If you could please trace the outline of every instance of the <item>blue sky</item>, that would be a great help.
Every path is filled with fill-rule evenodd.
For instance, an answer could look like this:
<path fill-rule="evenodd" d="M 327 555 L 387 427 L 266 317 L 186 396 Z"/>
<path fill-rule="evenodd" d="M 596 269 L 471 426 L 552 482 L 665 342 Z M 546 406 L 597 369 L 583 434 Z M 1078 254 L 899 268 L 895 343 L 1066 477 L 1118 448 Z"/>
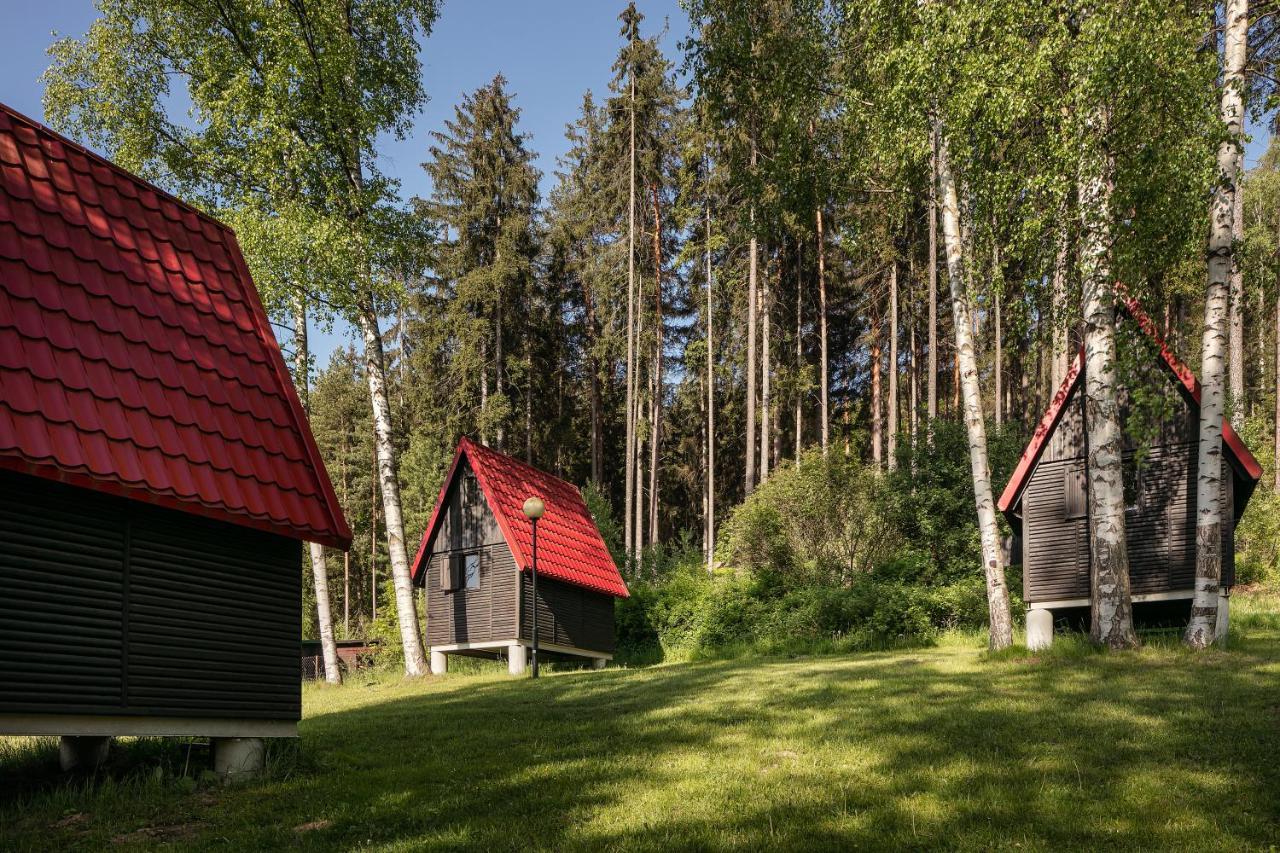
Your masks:
<path fill-rule="evenodd" d="M 489 82 L 499 72 L 507 77 L 531 148 L 538 152 L 544 196 L 552 187 L 556 158 L 567 150 L 564 127 L 576 118 L 585 90 L 603 93 L 610 81 L 612 64 L 620 46 L 618 16 L 626 0 L 446 0 L 432 34 L 425 40 L 421 52 L 425 82 L 430 99 L 406 140 L 384 139 L 379 146 L 385 172 L 401 180 L 404 197 L 427 194 L 430 186 L 421 167 L 432 130 L 439 130 L 462 96 Z M 6 24 L 6 49 L 0 52 L 0 100 L 30 116 L 43 120 L 41 74 L 49 62 L 45 53 L 55 31 L 59 36 L 82 35 L 97 15 L 91 0 L 0 0 L 0 19 Z M 678 58 L 678 44 L 688 31 L 688 19 L 676 0 L 637 0 L 645 19 L 641 29 L 647 36 L 666 28 L 662 46 L 669 57 Z M 327 363 L 329 352 L 351 334 L 341 327 L 334 333 L 313 332 L 312 344 L 319 365 Z"/>
<path fill-rule="evenodd" d="M 430 186 L 422 169 L 430 131 L 440 129 L 460 97 L 489 82 L 499 72 L 505 75 L 522 113 L 521 128 L 530 135 L 530 147 L 538 153 L 544 194 L 550 190 L 557 157 L 565 152 L 564 126 L 576 118 L 584 90 L 604 93 L 611 75 L 611 66 L 620 45 L 618 16 L 626 0 L 445 0 L 433 34 L 424 42 L 421 53 L 426 87 L 431 99 L 406 140 L 385 139 L 380 146 L 384 170 L 401 181 L 404 197 L 428 194 Z M 0 0 L 0 18 L 6 25 L 6 49 L 0 52 L 0 100 L 31 116 L 43 119 L 41 74 L 47 64 L 46 49 L 56 34 L 80 36 L 96 16 L 91 0 Z M 662 45 L 668 57 L 679 63 L 678 43 L 688 32 L 688 19 L 676 0 L 637 0 L 646 19 L 641 28 L 646 35 L 665 29 Z M 346 328 L 313 334 L 312 346 L 322 367 L 331 351 L 351 335 Z M 1251 167 L 1265 149 L 1268 137 L 1264 129 L 1251 128 L 1254 137 L 1246 153 Z"/>

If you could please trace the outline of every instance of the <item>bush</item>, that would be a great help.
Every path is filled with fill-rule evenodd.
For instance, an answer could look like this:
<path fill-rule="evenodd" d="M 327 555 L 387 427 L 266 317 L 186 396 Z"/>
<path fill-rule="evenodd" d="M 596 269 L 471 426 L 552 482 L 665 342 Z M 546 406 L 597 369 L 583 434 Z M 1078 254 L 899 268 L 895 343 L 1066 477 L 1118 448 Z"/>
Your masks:
<path fill-rule="evenodd" d="M 931 451 L 912 459 L 909 446 L 899 458 L 899 473 L 883 475 L 841 454 L 806 453 L 799 467 L 783 466 L 732 512 L 722 528 L 717 555 L 723 568 L 708 576 L 698 549 L 688 542 L 646 556 L 644 577 L 629 580 L 632 596 L 617 607 L 619 660 L 637 663 L 745 652 L 852 649 L 932 642 L 943 630 L 980 628 L 987 623 L 987 607 L 968 458 L 967 438 L 962 425 L 938 422 Z M 992 431 L 993 469 L 1005 478 L 1021 447 L 1020 436 Z M 1016 592 L 1019 578 L 1010 577 L 1010 588 Z"/>

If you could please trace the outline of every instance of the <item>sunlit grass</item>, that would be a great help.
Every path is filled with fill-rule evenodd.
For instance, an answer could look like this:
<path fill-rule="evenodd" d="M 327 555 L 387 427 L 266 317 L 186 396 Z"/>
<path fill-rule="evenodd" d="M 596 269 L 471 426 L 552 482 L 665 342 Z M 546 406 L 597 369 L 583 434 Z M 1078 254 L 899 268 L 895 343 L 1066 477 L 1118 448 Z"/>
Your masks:
<path fill-rule="evenodd" d="M 986 653 L 980 634 L 945 635 L 930 647 L 831 655 L 787 654 L 592 672 L 552 672 L 537 682 L 511 679 L 498 668 L 409 683 L 391 675 L 360 675 L 342 688 L 308 685 L 299 751 L 278 750 L 267 778 L 236 789 L 179 777 L 180 745 L 123 748 L 154 750 L 137 770 L 118 770 L 105 781 L 54 782 L 33 792 L 0 794 L 0 849 L 99 848 L 114 841 L 183 848 L 554 849 L 965 848 L 1074 848 L 1241 849 L 1280 844 L 1280 595 L 1255 591 L 1235 595 L 1229 649 L 1193 655 L 1169 637 L 1156 636 L 1136 653 L 1099 653 L 1081 637 L 1060 637 L 1051 651 Z M 43 768 L 56 759 L 52 742 L 0 744 L 0 770 Z"/>

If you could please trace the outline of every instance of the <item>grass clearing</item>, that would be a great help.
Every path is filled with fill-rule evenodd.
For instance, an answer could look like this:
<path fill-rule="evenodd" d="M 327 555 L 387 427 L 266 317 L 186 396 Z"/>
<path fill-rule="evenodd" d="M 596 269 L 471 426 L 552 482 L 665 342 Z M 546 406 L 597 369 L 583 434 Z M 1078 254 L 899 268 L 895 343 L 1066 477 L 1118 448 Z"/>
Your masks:
<path fill-rule="evenodd" d="M 465 674 L 410 683 L 386 676 L 355 679 L 342 688 L 308 685 L 300 742 L 275 750 L 268 778 L 231 789 L 181 775 L 183 743 L 146 741 L 117 748 L 115 760 L 145 759 L 132 771 L 121 765 L 99 778 L 60 780 L 52 740 L 0 744 L 0 850 L 176 847 L 182 849 L 549 849 L 964 848 L 1088 848 L 1241 849 L 1280 844 L 1280 596 L 1255 592 L 1234 597 L 1231 648 L 1197 655 L 1162 637 L 1135 654 L 1102 654 L 1064 637 L 1049 652 L 987 654 L 973 636 L 945 638 L 934 647 L 840 656 L 802 656 L 696 662 L 634 669 L 553 673 L 537 682 L 511 680 L 502 673 Z"/>

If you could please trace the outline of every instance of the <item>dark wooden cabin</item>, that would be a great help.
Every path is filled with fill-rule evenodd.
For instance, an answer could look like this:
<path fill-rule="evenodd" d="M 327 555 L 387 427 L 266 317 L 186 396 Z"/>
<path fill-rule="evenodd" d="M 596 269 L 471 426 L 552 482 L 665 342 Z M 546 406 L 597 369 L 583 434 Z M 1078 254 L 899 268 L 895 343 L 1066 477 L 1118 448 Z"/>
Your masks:
<path fill-rule="evenodd" d="M 1176 358 L 1136 301 L 1129 299 L 1118 315 L 1118 334 L 1141 353 L 1135 382 L 1141 383 L 1144 395 L 1122 390 L 1122 419 L 1125 425 L 1126 530 L 1133 601 L 1138 604 L 1192 598 L 1194 587 L 1195 559 L 1195 503 L 1200 386 L 1191 371 Z M 1090 591 L 1090 558 L 1088 528 L 1088 478 L 1084 411 L 1084 354 L 1081 350 L 1037 428 L 998 504 L 1020 539 L 1024 600 L 1031 611 L 1088 607 Z M 1226 420 L 1223 427 L 1223 497 L 1226 508 L 1223 536 L 1223 589 L 1228 592 L 1234 581 L 1234 529 L 1261 475 L 1261 467 Z M 1146 457 L 1137 465 L 1138 440 L 1146 436 Z M 1148 401 L 1145 413 L 1136 412 L 1138 398 Z"/>
<path fill-rule="evenodd" d="M 629 593 L 577 488 L 565 481 L 463 437 L 459 445 L 414 562 L 414 580 L 426 596 L 427 630 L 433 672 L 445 671 L 449 654 L 507 658 L 512 674 L 523 671 L 532 635 L 533 592 L 529 574 L 532 566 L 532 528 L 522 509 L 526 497 L 542 497 L 547 510 L 538 527 L 538 621 L 540 653 L 546 658 L 586 658 L 602 666 L 615 652 L 614 599 Z"/>
<path fill-rule="evenodd" d="M 300 712 L 301 540 L 345 548 L 351 537 L 234 235 L 227 227 L 10 109 L 0 107 L 0 734 L 84 736 L 100 740 L 113 735 L 180 735 L 246 738 L 295 735 Z"/>

